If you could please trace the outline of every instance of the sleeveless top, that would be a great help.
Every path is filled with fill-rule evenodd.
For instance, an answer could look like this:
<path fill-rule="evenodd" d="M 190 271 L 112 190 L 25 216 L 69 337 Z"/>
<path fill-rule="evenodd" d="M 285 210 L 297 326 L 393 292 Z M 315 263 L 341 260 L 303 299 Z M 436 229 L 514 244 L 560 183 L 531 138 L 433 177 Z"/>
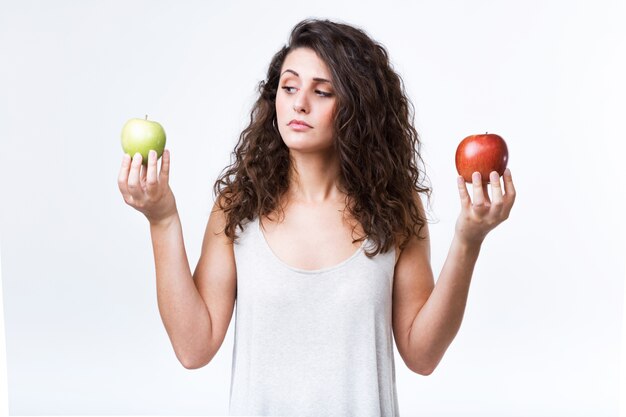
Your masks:
<path fill-rule="evenodd" d="M 245 225 L 234 247 L 237 276 L 235 328 L 229 408 L 230 415 L 263 416 L 346 417 L 394 417 L 398 416 L 392 330 L 392 292 L 395 261 L 395 249 L 370 259 L 364 253 L 368 240 L 349 258 L 334 266 L 316 270 L 299 269 L 286 264 L 275 255 L 266 240 L 257 217 Z"/>

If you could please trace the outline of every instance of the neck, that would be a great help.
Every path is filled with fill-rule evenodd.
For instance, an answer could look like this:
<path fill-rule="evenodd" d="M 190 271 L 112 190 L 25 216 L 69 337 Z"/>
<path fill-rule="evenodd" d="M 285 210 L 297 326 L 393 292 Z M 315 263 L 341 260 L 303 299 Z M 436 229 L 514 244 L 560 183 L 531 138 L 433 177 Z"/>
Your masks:
<path fill-rule="evenodd" d="M 342 199 L 342 194 L 339 189 L 338 182 L 340 172 L 339 165 L 339 161 L 336 155 L 304 154 L 298 153 L 292 155 L 292 165 L 290 175 L 290 184 L 288 193 L 290 201 L 306 204 L 319 204 L 331 202 L 335 202 Z"/>

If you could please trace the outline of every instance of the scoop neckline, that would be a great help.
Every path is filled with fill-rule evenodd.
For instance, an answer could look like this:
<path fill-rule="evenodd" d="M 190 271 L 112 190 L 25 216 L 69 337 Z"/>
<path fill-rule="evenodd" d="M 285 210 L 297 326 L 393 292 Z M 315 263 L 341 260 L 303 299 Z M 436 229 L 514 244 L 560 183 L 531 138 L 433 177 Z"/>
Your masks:
<path fill-rule="evenodd" d="M 261 226 L 260 216 L 257 216 L 256 221 L 256 228 L 264 246 L 271 257 L 275 262 L 292 271 L 303 274 L 319 274 L 329 272 L 340 268 L 349 263 L 358 256 L 363 251 L 368 239 L 366 236 L 359 248 L 350 256 L 337 264 L 328 267 L 312 270 L 295 267 L 286 263 L 276 255 L 266 239 Z"/>

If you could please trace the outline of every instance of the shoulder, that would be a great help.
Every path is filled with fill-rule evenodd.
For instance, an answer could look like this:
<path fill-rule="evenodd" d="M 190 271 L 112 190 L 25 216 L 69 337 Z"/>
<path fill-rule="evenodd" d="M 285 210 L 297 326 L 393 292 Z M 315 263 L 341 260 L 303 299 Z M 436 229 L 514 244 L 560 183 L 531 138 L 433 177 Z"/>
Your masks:
<path fill-rule="evenodd" d="M 399 259 L 401 252 L 400 245 L 401 244 L 397 243 L 395 245 L 395 262 L 396 266 Z"/>
<path fill-rule="evenodd" d="M 211 277 L 219 276 L 230 281 L 234 280 L 236 268 L 235 266 L 233 242 L 225 233 L 225 229 L 227 222 L 227 216 L 216 201 L 209 216 L 204 235 L 198 266 L 193 276 L 202 280 Z"/>
<path fill-rule="evenodd" d="M 417 206 L 421 218 L 424 219 L 424 225 L 418 231 L 417 228 L 412 236 L 404 242 L 406 238 L 400 233 L 396 234 L 395 244 L 396 254 L 396 264 L 403 253 L 408 253 L 407 257 L 411 256 L 410 252 L 421 251 L 426 253 L 430 258 L 429 232 L 425 208 L 419 192 L 415 192 L 413 196 L 414 201 Z"/>

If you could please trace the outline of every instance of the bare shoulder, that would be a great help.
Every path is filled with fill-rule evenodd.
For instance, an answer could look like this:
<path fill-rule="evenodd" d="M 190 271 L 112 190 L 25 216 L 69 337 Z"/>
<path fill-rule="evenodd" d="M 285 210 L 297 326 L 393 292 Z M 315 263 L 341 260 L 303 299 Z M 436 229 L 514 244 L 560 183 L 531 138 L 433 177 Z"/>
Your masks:
<path fill-rule="evenodd" d="M 226 235 L 224 230 L 227 223 L 227 216 L 216 201 L 208 218 L 204 236 L 200 259 L 198 266 L 200 270 L 197 269 L 194 274 L 194 278 L 202 278 L 196 276 L 196 273 L 200 273 L 207 272 L 206 268 L 208 268 L 208 272 L 219 273 L 223 274 L 227 272 L 230 276 L 234 271 L 234 258 L 233 245 L 230 239 Z"/>
<path fill-rule="evenodd" d="M 430 240 L 428 225 L 426 222 L 419 232 L 419 236 L 411 236 L 406 243 L 403 249 L 399 248 L 405 238 L 399 233 L 396 238 L 396 264 L 397 266 L 400 256 L 405 252 L 414 252 L 419 251 L 426 255 L 427 259 L 430 260 Z M 427 218 L 424 205 L 420 195 L 416 192 L 414 195 L 414 199 L 417 204 L 419 210 L 424 219 Z M 411 257 L 410 253 L 404 257 Z"/>

